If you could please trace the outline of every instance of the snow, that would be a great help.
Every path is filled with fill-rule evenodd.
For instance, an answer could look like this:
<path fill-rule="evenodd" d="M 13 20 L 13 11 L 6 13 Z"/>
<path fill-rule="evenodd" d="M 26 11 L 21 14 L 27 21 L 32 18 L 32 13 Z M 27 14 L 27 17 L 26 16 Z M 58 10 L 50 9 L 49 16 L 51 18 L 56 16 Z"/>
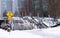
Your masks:
<path fill-rule="evenodd" d="M 45 18 L 41 21 L 48 26 L 53 26 L 57 24 L 57 21 L 53 21 L 55 20 L 52 18 Z"/>
<path fill-rule="evenodd" d="M 29 16 L 24 16 L 26 17 L 22 17 L 24 18 L 31 19 L 29 20 L 33 19 Z"/>
<path fill-rule="evenodd" d="M 56 20 L 58 21 L 59 22 L 60 22 L 60 18 Z"/>
<path fill-rule="evenodd" d="M 60 38 L 60 27 L 56 27 L 54 28 L 41 29 L 36 29 L 30 30 L 26 30 L 20 31 L 22 30 L 17 30 L 9 32 L 5 31 L 1 29 L 0 30 L 0 38 Z"/>
<path fill-rule="evenodd" d="M 53 21 L 44 21 L 42 22 L 48 26 L 52 26 L 56 25 L 56 22 L 53 23 Z"/>
<path fill-rule="evenodd" d="M 48 26 L 52 26 L 56 25 L 57 22 L 53 20 L 55 19 L 53 18 L 47 17 L 41 18 L 43 17 L 33 17 L 35 19 L 31 19 L 33 18 L 28 16 L 26 16 L 22 18 L 20 17 L 13 17 L 13 20 L 22 20 L 24 22 L 25 21 L 24 18 L 31 20 L 33 20 L 39 23 L 39 22 L 43 22 L 44 24 Z M 56 19 L 59 21 L 60 23 L 60 19 Z M 28 21 L 28 20 L 27 19 L 27 21 Z M 29 24 L 29 23 L 28 22 L 28 24 Z"/>
<path fill-rule="evenodd" d="M 8 32 L 0 29 L 0 38 L 43 38 L 41 36 L 37 35 L 24 31 L 14 31 Z"/>
<path fill-rule="evenodd" d="M 4 17 L 0 17 L 0 20 L 4 20 Z"/>
<path fill-rule="evenodd" d="M 51 28 L 47 28 L 39 29 L 27 30 L 16 30 L 9 32 L 8 32 L 4 30 L 0 29 L 0 38 L 60 38 L 60 25 L 59 27 Z M 56 22 L 53 23 L 52 19 L 53 21 L 53 18 L 41 18 L 43 23 L 47 25 L 48 26 L 52 26 L 56 24 Z M 29 21 L 28 23 L 28 20 L 24 20 L 23 18 L 15 17 L 13 17 L 13 20 L 18 20 L 19 21 L 20 20 L 24 22 L 22 25 L 26 25 L 26 28 L 28 26 L 29 28 L 31 26 Z M 40 18 L 35 18 L 34 17 L 35 21 L 39 22 Z M 31 18 L 29 17 L 29 19 L 33 19 Z M 57 20 L 60 21 L 60 19 Z M 33 26 L 35 25 L 34 23 Z M 24 18 L 25 18 L 25 17 L 24 16 Z M 27 18 L 27 17 L 26 16 L 26 18 Z M 32 24 L 33 23 L 31 23 L 31 24 Z M 19 28 L 20 28 L 20 27 L 19 26 Z"/>
<path fill-rule="evenodd" d="M 23 18 L 17 17 L 12 17 L 13 20 L 19 20 Z"/>

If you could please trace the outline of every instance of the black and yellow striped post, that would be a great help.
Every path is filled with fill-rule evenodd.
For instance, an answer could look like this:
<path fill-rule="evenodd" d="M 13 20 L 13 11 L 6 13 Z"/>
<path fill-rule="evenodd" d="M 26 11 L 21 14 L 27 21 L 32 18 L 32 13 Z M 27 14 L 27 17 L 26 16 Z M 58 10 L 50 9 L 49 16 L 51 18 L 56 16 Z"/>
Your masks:
<path fill-rule="evenodd" d="M 8 11 L 6 15 L 7 15 L 7 20 L 10 21 L 12 20 L 13 13 L 10 11 Z M 10 28 L 7 29 L 8 31 L 12 29 Z M 9 23 L 9 26 L 11 26 L 11 23 Z"/>

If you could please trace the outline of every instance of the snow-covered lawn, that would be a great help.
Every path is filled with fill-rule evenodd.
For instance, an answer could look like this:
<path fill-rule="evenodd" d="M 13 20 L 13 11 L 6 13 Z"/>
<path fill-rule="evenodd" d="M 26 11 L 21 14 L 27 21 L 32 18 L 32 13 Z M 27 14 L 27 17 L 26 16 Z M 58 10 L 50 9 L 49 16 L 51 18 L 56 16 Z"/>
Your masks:
<path fill-rule="evenodd" d="M 0 38 L 60 38 L 60 27 L 54 27 L 56 28 L 51 28 L 43 29 L 39 29 L 27 30 L 23 31 L 25 30 L 22 31 L 20 30 L 16 30 L 14 31 L 8 32 L 4 30 L 0 29 Z"/>

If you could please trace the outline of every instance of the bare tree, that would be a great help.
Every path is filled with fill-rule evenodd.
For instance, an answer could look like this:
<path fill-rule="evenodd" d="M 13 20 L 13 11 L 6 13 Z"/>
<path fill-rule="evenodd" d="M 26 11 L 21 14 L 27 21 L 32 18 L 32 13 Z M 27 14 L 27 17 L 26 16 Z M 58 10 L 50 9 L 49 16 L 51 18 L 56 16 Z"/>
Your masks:
<path fill-rule="evenodd" d="M 42 0 L 40 0 L 40 12 L 42 17 L 44 15 L 43 11 L 43 7 Z"/>
<path fill-rule="evenodd" d="M 57 5 L 56 0 L 49 0 L 49 1 L 50 13 L 54 19 L 55 17 L 56 19 L 56 12 L 57 8 L 56 7 Z"/>

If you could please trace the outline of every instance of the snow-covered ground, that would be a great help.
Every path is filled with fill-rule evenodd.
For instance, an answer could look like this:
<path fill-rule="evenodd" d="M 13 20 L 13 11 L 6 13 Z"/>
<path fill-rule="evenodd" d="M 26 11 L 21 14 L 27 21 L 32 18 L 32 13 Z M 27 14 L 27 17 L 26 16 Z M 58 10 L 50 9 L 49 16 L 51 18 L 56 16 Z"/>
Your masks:
<path fill-rule="evenodd" d="M 17 27 L 19 29 L 20 27 L 22 28 L 20 25 L 15 24 L 14 26 L 16 25 L 16 27 L 14 31 L 8 32 L 7 31 L 0 29 L 0 38 L 60 38 L 60 26 L 59 27 L 55 27 L 55 28 L 42 28 L 42 29 L 32 29 L 32 30 L 16 30 Z M 18 20 L 16 23 L 18 23 L 18 24 L 20 23 L 21 24 L 23 25 L 23 28 L 26 27 L 28 29 L 28 27 L 30 27 L 31 25 L 30 25 L 31 23 L 28 20 L 30 20 L 30 21 L 35 21 L 38 24 L 38 23 L 42 22 L 48 26 L 53 26 L 53 25 L 56 25 L 56 22 L 54 21 L 54 23 L 53 23 L 53 18 L 36 18 L 35 16 L 33 19 L 30 17 L 28 18 L 27 17 L 25 18 L 25 17 L 23 18 L 16 17 L 16 18 L 15 17 L 13 18 L 14 20 Z M 35 23 L 32 23 L 33 24 L 33 27 Z M 57 20 L 59 21 L 60 19 Z M 24 19 L 25 19 L 25 20 Z M 19 20 L 20 20 L 20 21 Z M 18 27 L 19 27 L 19 28 Z"/>
<path fill-rule="evenodd" d="M 55 20 L 52 18 L 46 18 L 42 19 L 42 22 L 48 26 L 53 26 L 57 24 L 57 21 L 53 21 Z"/>
<path fill-rule="evenodd" d="M 57 21 L 54 21 L 54 18 L 46 17 L 34 17 L 27 16 L 23 17 L 13 17 L 12 16 L 13 20 L 8 22 L 11 24 L 12 29 L 17 30 L 23 30 L 32 29 L 45 28 L 53 26 L 57 24 Z M 4 26 L 2 22 L 1 27 L 4 27 L 5 25 Z M 58 21 L 59 23 L 60 18 Z"/>
<path fill-rule="evenodd" d="M 21 31 L 17 30 L 9 32 L 5 31 L 1 29 L 0 30 L 0 38 L 60 38 L 60 27 L 56 27 L 54 28 L 41 29 L 37 29 L 29 30 L 24 30 L 22 31 L 20 30 Z"/>

